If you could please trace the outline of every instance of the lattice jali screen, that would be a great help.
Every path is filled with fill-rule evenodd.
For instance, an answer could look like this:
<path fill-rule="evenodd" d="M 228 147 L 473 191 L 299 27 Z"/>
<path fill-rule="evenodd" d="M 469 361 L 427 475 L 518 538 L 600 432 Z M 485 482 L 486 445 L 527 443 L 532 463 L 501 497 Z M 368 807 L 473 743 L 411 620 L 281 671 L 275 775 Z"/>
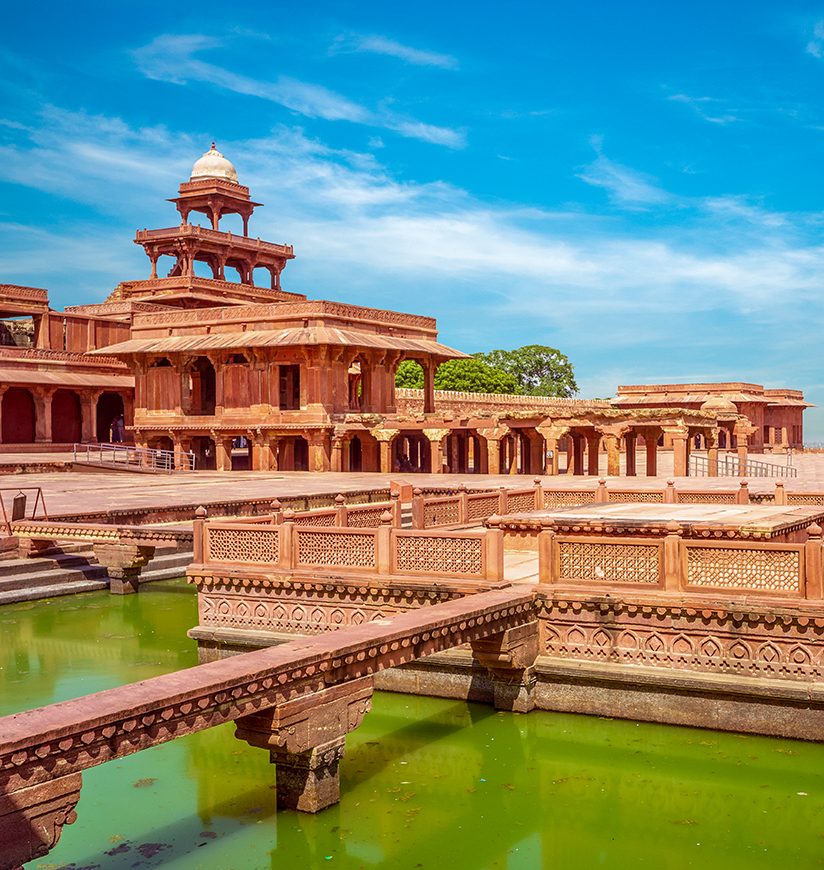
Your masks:
<path fill-rule="evenodd" d="M 561 581 L 590 582 L 608 582 L 658 584 L 660 580 L 660 548 L 659 544 L 605 543 L 560 540 L 558 544 L 559 576 Z"/>
<path fill-rule="evenodd" d="M 370 528 L 376 528 L 380 526 L 382 514 L 390 508 L 387 504 L 382 506 L 352 509 L 348 509 L 347 522 L 349 527 Z"/>
<path fill-rule="evenodd" d="M 450 500 L 424 504 L 424 523 L 425 527 L 444 525 L 456 524 L 460 523 L 460 503 L 458 497 Z"/>
<path fill-rule="evenodd" d="M 279 530 L 275 527 L 260 527 L 253 529 L 243 529 L 211 528 L 207 526 L 208 540 L 208 555 L 210 560 L 222 562 L 256 563 L 277 564 L 279 560 Z"/>
<path fill-rule="evenodd" d="M 608 491 L 608 502 L 625 503 L 629 502 L 636 503 L 663 503 L 664 499 L 663 492 L 659 491 L 623 491 Z"/>
<path fill-rule="evenodd" d="M 595 491 L 572 491 L 544 490 L 544 508 L 550 508 L 564 506 L 573 506 L 595 502 Z"/>
<path fill-rule="evenodd" d="M 701 587 L 728 588 L 799 593 L 801 587 L 802 564 L 800 550 L 763 549 L 699 546 L 686 544 L 687 585 Z"/>
<path fill-rule="evenodd" d="M 507 501 L 507 509 L 509 513 L 524 512 L 530 512 L 535 510 L 535 497 L 533 492 L 527 493 L 509 494 Z"/>
<path fill-rule="evenodd" d="M 497 494 L 489 495 L 469 496 L 467 500 L 467 520 L 483 520 L 493 515 L 498 511 L 499 499 Z"/>
<path fill-rule="evenodd" d="M 787 493 L 786 498 L 787 504 L 792 505 L 824 505 L 824 493 Z"/>
<path fill-rule="evenodd" d="M 306 527 L 334 527 L 336 524 L 336 515 L 333 511 L 329 513 L 315 514 L 296 515 L 294 519 L 295 524 Z"/>
<path fill-rule="evenodd" d="M 394 570 L 399 573 L 464 575 L 482 577 L 484 572 L 483 538 L 443 538 L 424 536 L 400 536 L 395 537 Z"/>
<path fill-rule="evenodd" d="M 340 532 L 330 532 L 305 528 L 295 528 L 297 543 L 297 564 L 302 565 L 344 567 L 357 567 L 376 568 L 376 541 L 374 533 L 355 534 Z"/>
<path fill-rule="evenodd" d="M 734 504 L 738 501 L 736 492 L 692 492 L 679 492 L 677 498 L 679 503 L 711 504 L 715 503 Z"/>

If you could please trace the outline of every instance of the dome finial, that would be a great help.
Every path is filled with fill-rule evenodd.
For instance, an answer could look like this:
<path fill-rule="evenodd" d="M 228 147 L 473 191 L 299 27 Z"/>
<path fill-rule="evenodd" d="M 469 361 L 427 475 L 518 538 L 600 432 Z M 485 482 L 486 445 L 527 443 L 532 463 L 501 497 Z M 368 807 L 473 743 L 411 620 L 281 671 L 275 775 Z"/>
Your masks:
<path fill-rule="evenodd" d="M 191 172 L 190 181 L 205 178 L 222 178 L 237 184 L 238 180 L 235 168 L 216 148 L 216 143 L 212 140 L 211 149 L 195 162 Z"/>
<path fill-rule="evenodd" d="M 216 144 L 215 140 L 212 140 L 211 145 L 211 150 L 216 150 Z"/>

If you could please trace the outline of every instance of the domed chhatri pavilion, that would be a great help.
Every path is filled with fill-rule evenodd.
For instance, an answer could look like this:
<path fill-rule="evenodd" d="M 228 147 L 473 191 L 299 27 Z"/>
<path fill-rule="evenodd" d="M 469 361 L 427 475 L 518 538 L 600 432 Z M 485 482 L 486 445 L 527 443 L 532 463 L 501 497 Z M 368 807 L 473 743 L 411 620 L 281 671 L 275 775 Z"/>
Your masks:
<path fill-rule="evenodd" d="M 440 362 L 465 355 L 440 343 L 433 318 L 320 300 L 282 289 L 282 273 L 294 254 L 292 246 L 249 237 L 249 222 L 260 203 L 253 201 L 232 163 L 211 144 L 172 199 L 181 220 L 175 227 L 137 230 L 135 240 L 150 260 L 149 278 L 121 282 L 103 303 L 51 310 L 45 290 L 0 284 L 0 451 L 35 450 L 122 437 L 144 446 L 195 453 L 198 468 L 274 470 L 332 470 L 598 474 L 599 454 L 606 452 L 608 474 L 637 474 L 636 450 L 644 449 L 646 474 L 656 475 L 658 449 L 673 449 L 675 475 L 688 474 L 690 448 L 707 449 L 709 474 L 717 467 L 718 450 L 734 450 L 741 460 L 749 452 L 802 447 L 804 396 L 795 390 L 770 390 L 748 383 L 623 386 L 613 402 L 436 392 L 433 377 Z M 422 391 L 395 389 L 396 366 L 409 358 L 423 366 L 425 387 Z M 241 217 L 242 233 L 231 233 L 220 225 L 227 214 Z"/>

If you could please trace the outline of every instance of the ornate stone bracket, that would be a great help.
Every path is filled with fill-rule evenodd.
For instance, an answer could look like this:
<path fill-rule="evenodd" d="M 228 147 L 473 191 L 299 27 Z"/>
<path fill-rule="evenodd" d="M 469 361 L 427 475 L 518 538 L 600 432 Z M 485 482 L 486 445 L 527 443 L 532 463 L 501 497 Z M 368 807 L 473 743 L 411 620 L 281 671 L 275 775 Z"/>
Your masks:
<path fill-rule="evenodd" d="M 282 705 L 236 720 L 236 736 L 254 746 L 270 750 L 270 761 L 276 765 L 277 804 L 279 808 L 315 813 L 338 802 L 340 797 L 339 763 L 345 752 L 345 734 L 359 726 L 365 714 L 370 710 L 373 687 L 373 677 L 365 677 L 289 701 Z"/>
<path fill-rule="evenodd" d="M 73 774 L 8 793 L 0 794 L 0 864 L 0 870 L 13 870 L 28 862 L 45 856 L 58 842 L 64 825 L 73 824 L 77 817 L 75 807 L 80 797 L 81 773 Z"/>
<path fill-rule="evenodd" d="M 472 652 L 475 659 L 490 672 L 492 677 L 494 705 L 496 709 L 517 712 L 528 712 L 535 707 L 534 694 L 536 679 L 533 666 L 539 653 L 540 644 L 538 622 L 533 621 L 471 643 Z"/>

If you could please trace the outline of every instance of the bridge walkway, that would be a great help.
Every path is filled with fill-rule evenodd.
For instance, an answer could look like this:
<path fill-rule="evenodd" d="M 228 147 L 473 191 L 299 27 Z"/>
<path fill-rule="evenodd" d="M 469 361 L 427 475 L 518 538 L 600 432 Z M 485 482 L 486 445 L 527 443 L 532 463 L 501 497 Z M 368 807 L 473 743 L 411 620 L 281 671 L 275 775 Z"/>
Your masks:
<path fill-rule="evenodd" d="M 501 687 L 495 696 L 499 707 L 519 711 L 531 709 L 532 668 L 539 649 L 532 585 L 517 585 L 486 591 L 330 633 L 300 639 L 0 719 L 0 870 L 10 870 L 49 853 L 59 839 L 63 826 L 75 821 L 83 770 L 199 730 L 235 720 L 239 738 L 268 751 L 277 768 L 278 806 L 316 812 L 339 801 L 338 765 L 343 755 L 346 733 L 356 727 L 370 707 L 374 673 L 468 643 Z"/>

